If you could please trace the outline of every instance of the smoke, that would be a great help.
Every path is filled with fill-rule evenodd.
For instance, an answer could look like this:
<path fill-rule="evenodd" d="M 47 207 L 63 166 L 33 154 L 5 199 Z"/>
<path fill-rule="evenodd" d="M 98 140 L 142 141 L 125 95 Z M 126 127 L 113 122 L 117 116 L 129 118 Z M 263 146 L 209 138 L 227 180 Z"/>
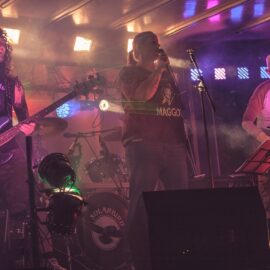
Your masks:
<path fill-rule="evenodd" d="M 244 153 L 248 155 L 249 155 L 255 150 L 259 143 L 254 140 L 243 130 L 241 126 L 224 124 L 218 127 L 218 131 L 220 136 L 220 143 L 224 144 L 230 149 L 238 149 Z"/>

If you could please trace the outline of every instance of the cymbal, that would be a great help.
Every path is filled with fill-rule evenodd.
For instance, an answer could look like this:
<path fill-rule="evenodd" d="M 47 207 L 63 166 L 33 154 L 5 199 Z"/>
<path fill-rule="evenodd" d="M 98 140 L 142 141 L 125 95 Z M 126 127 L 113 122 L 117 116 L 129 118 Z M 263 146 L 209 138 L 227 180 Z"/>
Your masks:
<path fill-rule="evenodd" d="M 52 117 L 47 117 L 38 121 L 36 126 L 35 133 L 42 136 L 48 136 L 55 135 L 60 133 L 67 128 L 68 124 L 64 119 Z"/>
<path fill-rule="evenodd" d="M 119 127 L 115 128 L 116 129 L 112 131 L 107 133 L 107 134 L 101 136 L 101 138 L 105 141 L 110 142 L 121 141 L 122 137 L 122 128 L 120 125 Z"/>

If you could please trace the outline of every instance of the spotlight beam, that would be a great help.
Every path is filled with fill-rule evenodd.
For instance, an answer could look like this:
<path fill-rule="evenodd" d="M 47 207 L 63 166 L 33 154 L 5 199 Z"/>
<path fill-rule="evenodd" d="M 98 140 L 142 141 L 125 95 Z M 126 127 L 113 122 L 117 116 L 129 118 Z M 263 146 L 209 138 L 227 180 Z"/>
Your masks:
<path fill-rule="evenodd" d="M 10 5 L 14 3 L 16 0 L 5 0 L 0 2 L 0 6 L 1 8 L 5 8 Z"/>
<path fill-rule="evenodd" d="M 62 10 L 57 13 L 54 14 L 49 21 L 48 24 L 54 23 L 63 19 L 71 15 L 81 8 L 87 4 L 88 4 L 95 1 L 96 0 L 84 0 L 80 1 L 76 4 L 70 6 L 65 9 Z"/>

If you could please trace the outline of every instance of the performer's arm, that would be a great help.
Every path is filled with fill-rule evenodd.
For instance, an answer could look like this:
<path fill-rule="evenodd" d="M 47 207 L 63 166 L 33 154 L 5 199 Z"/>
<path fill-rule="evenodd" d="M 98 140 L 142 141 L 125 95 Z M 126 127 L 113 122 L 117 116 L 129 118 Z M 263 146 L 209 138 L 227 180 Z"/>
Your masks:
<path fill-rule="evenodd" d="M 19 123 L 29 117 L 29 113 L 28 108 L 25 97 L 25 92 L 23 87 L 20 81 L 18 79 L 15 84 L 14 95 L 14 110 L 18 119 Z M 25 124 L 21 125 L 20 129 L 26 136 L 31 134 L 34 131 L 35 127 L 35 123 L 28 123 L 30 124 Z"/>
<path fill-rule="evenodd" d="M 246 110 L 243 116 L 242 122 L 242 126 L 247 132 L 249 134 L 255 138 L 260 142 L 264 142 L 266 140 L 270 139 L 268 135 L 261 130 L 261 128 L 257 127 L 255 123 L 257 118 L 261 113 L 263 109 L 264 100 L 267 90 L 268 92 L 269 85 L 265 84 L 256 88 L 248 103 Z"/>
<path fill-rule="evenodd" d="M 163 73 L 166 69 L 166 62 L 158 59 L 156 69 L 151 72 L 149 76 L 148 76 L 144 79 L 139 81 L 137 80 L 132 80 L 132 74 L 129 74 L 130 70 L 127 69 L 129 68 L 124 69 L 120 74 L 119 86 L 122 93 L 128 101 L 147 101 L 151 99 L 155 94 L 157 90 Z"/>

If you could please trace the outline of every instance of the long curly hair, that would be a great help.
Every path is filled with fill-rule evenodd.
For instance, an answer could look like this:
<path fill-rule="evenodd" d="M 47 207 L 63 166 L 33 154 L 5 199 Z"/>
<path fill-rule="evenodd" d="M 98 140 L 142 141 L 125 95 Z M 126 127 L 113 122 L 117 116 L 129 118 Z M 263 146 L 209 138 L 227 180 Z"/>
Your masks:
<path fill-rule="evenodd" d="M 5 44 L 6 49 L 4 61 L 4 71 L 6 76 L 10 76 L 11 74 L 11 69 L 12 69 L 11 65 L 11 61 L 12 47 L 8 40 L 7 33 L 1 27 L 0 30 L 0 38 Z"/>

